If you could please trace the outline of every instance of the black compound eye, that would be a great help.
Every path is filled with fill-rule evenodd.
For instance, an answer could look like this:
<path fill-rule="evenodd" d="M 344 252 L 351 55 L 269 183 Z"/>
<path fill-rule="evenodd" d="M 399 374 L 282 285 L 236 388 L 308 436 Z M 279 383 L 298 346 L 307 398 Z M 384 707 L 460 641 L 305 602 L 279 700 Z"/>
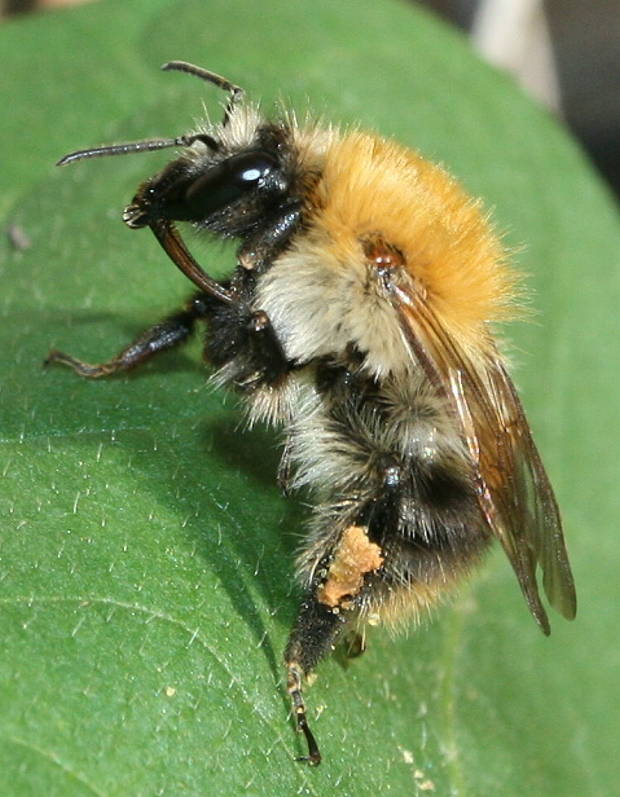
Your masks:
<path fill-rule="evenodd" d="M 249 188 L 255 187 L 269 175 L 276 166 L 276 162 L 271 156 L 261 153 L 247 153 L 233 157 L 226 162 L 232 177 L 237 181 L 239 186 Z"/>
<path fill-rule="evenodd" d="M 278 163 L 270 154 L 260 151 L 251 151 L 232 156 L 221 162 L 193 181 L 187 189 L 184 199 L 193 218 L 204 218 L 241 198 L 247 192 L 267 184 L 271 175 L 278 170 Z"/>

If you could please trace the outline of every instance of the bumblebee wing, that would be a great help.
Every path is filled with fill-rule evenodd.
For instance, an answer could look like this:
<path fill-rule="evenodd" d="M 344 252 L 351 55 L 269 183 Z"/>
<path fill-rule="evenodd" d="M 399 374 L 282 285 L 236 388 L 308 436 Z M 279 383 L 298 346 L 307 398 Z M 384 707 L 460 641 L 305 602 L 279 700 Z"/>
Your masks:
<path fill-rule="evenodd" d="M 403 331 L 416 361 L 452 406 L 469 452 L 479 505 L 488 526 L 501 543 L 514 569 L 529 609 L 545 634 L 550 633 L 549 620 L 540 599 L 536 577 L 537 564 L 542 568 L 544 590 L 552 606 L 568 619 L 573 619 L 576 611 L 576 597 L 557 504 L 515 388 L 506 371 L 501 358 L 489 341 L 487 354 L 474 360 L 446 329 L 427 303 L 398 288 L 395 303 L 401 318 Z"/>
<path fill-rule="evenodd" d="M 542 568 L 544 590 L 552 606 L 567 619 L 574 619 L 576 612 L 576 598 L 573 580 L 563 535 L 561 521 L 556 500 L 515 388 L 502 361 L 497 359 L 495 368 L 491 373 L 497 406 L 501 407 L 504 423 L 505 435 L 509 441 L 511 460 L 517 468 L 520 481 L 519 492 L 525 499 L 524 511 L 528 513 L 523 520 L 529 519 L 528 541 L 533 545 L 536 560 Z"/>

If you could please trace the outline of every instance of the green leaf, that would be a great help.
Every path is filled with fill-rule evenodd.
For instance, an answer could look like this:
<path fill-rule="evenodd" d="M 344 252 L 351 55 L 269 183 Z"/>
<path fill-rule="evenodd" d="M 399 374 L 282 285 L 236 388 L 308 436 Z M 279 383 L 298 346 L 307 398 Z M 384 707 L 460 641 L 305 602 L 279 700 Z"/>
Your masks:
<path fill-rule="evenodd" d="M 294 2 L 116 0 L 5 24 L 0 30 L 3 57 L 5 146 L 0 188 L 3 223 L 21 226 L 33 245 L 22 252 L 2 244 L 0 531 L 0 793 L 8 795 L 357 795 L 602 795 L 618 781 L 617 645 L 619 470 L 617 451 L 619 224 L 610 198 L 560 126 L 521 95 L 509 80 L 477 62 L 461 39 L 415 7 L 388 0 Z M 561 504 L 580 597 L 580 615 L 573 625 L 553 616 L 553 635 L 545 640 L 529 617 L 507 562 L 498 552 L 456 602 L 415 634 L 393 640 L 373 629 L 367 654 L 345 666 L 337 656 L 323 663 L 307 699 L 326 762 L 315 771 L 293 761 L 302 749 L 289 720 L 280 659 L 296 607 L 293 558 L 306 510 L 276 490 L 277 439 L 261 429 L 241 433 L 236 400 L 206 388 L 198 343 L 127 378 L 89 384 L 65 370 L 39 367 L 53 345 L 93 361 L 112 354 L 137 331 L 179 304 L 189 288 L 147 233 L 133 234 L 119 222 L 119 211 L 140 182 L 166 161 L 167 153 L 87 162 L 59 171 L 51 164 L 65 152 L 98 143 L 185 132 L 205 102 L 215 115 L 221 96 L 193 80 L 157 71 L 171 57 L 195 61 L 230 77 L 269 106 L 281 95 L 302 112 L 309 106 L 335 122 L 356 122 L 391 135 L 441 161 L 488 204 L 536 293 L 537 322 L 509 331 L 522 354 L 517 378 Z M 222 274 L 232 266 L 231 250 L 202 247 L 201 258 Z"/>

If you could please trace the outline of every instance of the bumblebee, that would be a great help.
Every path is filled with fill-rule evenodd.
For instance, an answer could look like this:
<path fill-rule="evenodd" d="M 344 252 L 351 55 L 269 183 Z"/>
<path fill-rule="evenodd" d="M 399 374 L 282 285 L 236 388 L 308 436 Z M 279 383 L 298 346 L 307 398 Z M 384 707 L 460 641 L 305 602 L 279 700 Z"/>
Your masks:
<path fill-rule="evenodd" d="M 317 765 L 322 757 L 307 720 L 303 682 L 347 630 L 362 630 L 366 624 L 414 619 L 435 605 L 477 564 L 494 539 L 499 540 L 513 568 L 530 611 L 545 635 L 551 628 L 536 585 L 539 566 L 548 602 L 568 620 L 576 615 L 576 597 L 557 504 L 504 359 L 491 332 L 493 323 L 513 316 L 519 287 L 499 240 L 482 210 L 443 169 L 396 143 L 356 129 L 345 131 L 310 123 L 299 124 L 291 113 L 269 122 L 244 97 L 241 89 L 221 76 L 185 62 L 172 61 L 162 68 L 189 73 L 228 92 L 223 119 L 183 136 L 92 148 L 71 153 L 58 162 L 179 147 L 177 159 L 141 185 L 122 217 L 131 229 L 149 227 L 174 263 L 197 289 L 185 306 L 151 327 L 111 360 L 94 366 L 54 349 L 46 361 L 67 364 L 83 377 L 98 378 L 126 371 L 187 340 L 199 322 L 206 325 L 204 354 L 217 382 L 242 394 L 250 423 L 263 421 L 281 428 L 285 439 L 278 479 L 287 491 L 305 489 L 314 504 L 297 564 L 303 598 L 284 656 L 296 726 L 308 743 L 307 763 Z M 214 237 L 238 239 L 237 264 L 229 280 L 214 281 L 192 256 L 176 227 L 183 221 Z"/>

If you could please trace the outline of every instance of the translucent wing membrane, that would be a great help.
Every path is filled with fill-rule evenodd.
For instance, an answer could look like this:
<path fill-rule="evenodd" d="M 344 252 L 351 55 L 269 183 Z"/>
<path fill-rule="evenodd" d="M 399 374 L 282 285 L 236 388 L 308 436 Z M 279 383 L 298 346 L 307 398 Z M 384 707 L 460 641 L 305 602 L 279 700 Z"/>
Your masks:
<path fill-rule="evenodd" d="M 476 353 L 475 360 L 445 328 L 428 304 L 412 293 L 398 287 L 395 291 L 395 304 L 401 316 L 404 332 L 417 362 L 452 405 L 470 455 L 479 505 L 489 527 L 501 543 L 513 567 L 530 610 L 545 634 L 550 633 L 549 620 L 540 599 L 536 577 L 537 564 L 542 568 L 544 590 L 552 606 L 569 620 L 576 614 L 576 597 L 557 504 L 516 391 L 493 344 L 488 340 L 485 354 Z"/>

